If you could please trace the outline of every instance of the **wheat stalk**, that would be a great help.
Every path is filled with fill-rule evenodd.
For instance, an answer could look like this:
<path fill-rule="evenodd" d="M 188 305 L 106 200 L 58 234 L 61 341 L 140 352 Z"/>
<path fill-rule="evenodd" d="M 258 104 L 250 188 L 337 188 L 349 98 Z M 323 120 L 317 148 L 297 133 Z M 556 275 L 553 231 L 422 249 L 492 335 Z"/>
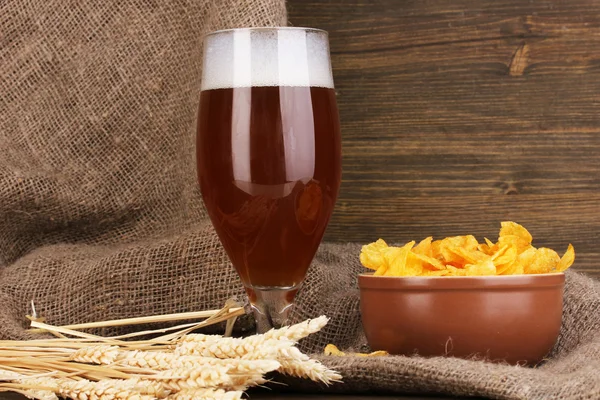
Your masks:
<path fill-rule="evenodd" d="M 321 317 L 298 324 L 241 339 L 214 335 L 191 334 L 191 330 L 222 321 L 229 321 L 228 330 L 231 331 L 232 321 L 244 310 L 232 308 L 231 304 L 213 313 L 205 321 L 152 331 L 146 331 L 106 338 L 75 331 L 72 326 L 56 327 L 44 322 L 34 314 L 30 323 L 60 337 L 52 339 L 21 341 L 0 341 L 0 391 L 14 391 L 31 398 L 42 400 L 56 400 L 57 396 L 80 400 L 139 400 L 162 399 L 180 400 L 197 399 L 240 399 L 247 388 L 266 384 L 265 374 L 274 371 L 329 384 L 340 381 L 340 375 L 302 353 L 295 345 L 299 340 L 321 329 L 327 322 L 327 317 Z M 147 333 L 163 333 L 168 331 L 175 331 L 149 340 L 121 340 Z M 83 326 L 101 326 L 105 323 L 91 323 Z M 64 335 L 77 336 L 68 339 Z"/>

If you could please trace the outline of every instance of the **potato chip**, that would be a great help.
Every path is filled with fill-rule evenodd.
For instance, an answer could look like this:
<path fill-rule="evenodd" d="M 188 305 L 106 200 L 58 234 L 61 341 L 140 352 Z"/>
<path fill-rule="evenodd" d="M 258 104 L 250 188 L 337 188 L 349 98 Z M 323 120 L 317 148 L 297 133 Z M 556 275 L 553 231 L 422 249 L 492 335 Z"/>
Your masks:
<path fill-rule="evenodd" d="M 478 250 L 486 254 L 491 256 L 498 251 L 498 246 L 485 237 L 484 239 L 486 243 L 484 244 L 479 244 L 478 246 Z"/>
<path fill-rule="evenodd" d="M 385 273 L 386 276 L 413 276 L 420 275 L 422 271 L 421 267 L 413 264 L 407 265 L 408 254 L 414 246 L 416 242 L 412 241 L 401 247 L 390 247 L 384 251 L 384 256 L 389 267 Z"/>
<path fill-rule="evenodd" d="M 448 275 L 446 276 L 465 276 L 467 275 L 467 271 L 463 268 L 457 268 L 451 265 L 446 265 L 446 270 L 448 271 Z"/>
<path fill-rule="evenodd" d="M 516 246 L 518 254 L 520 254 L 529 249 L 532 248 L 531 244 L 525 241 L 518 236 L 514 235 L 507 235 L 499 238 L 497 244 L 499 247 L 510 246 Z"/>
<path fill-rule="evenodd" d="M 514 261 L 516 262 L 511 265 L 507 268 L 507 269 L 503 271 L 502 275 L 521 275 L 525 273 L 523 264 L 517 261 Z"/>
<path fill-rule="evenodd" d="M 513 235 L 520 238 L 524 243 L 531 244 L 533 239 L 531 234 L 522 226 L 514 222 L 510 221 L 501 222 L 501 229 L 498 237 L 509 236 Z"/>
<path fill-rule="evenodd" d="M 332 344 L 327 344 L 324 350 L 324 355 L 333 356 L 345 356 L 346 354 L 338 349 L 337 346 L 336 346 Z"/>
<path fill-rule="evenodd" d="M 440 253 L 446 263 L 456 266 L 464 266 L 466 260 L 470 260 L 469 256 L 465 259 L 465 255 L 469 254 L 472 252 L 476 251 L 479 244 L 473 235 L 469 235 L 467 236 L 461 236 L 449 237 L 442 240 L 440 244 Z M 472 261 L 466 261 L 469 262 L 475 262 L 476 260 Z"/>
<path fill-rule="evenodd" d="M 424 239 L 417 245 L 412 249 L 412 252 L 416 254 L 420 254 L 425 256 L 432 257 L 432 237 L 428 237 Z"/>
<path fill-rule="evenodd" d="M 445 269 L 445 265 L 442 262 L 435 258 L 420 254 L 416 254 L 412 251 L 409 255 L 409 259 L 415 259 L 421 261 L 422 268 L 432 270 L 441 270 Z"/>
<path fill-rule="evenodd" d="M 496 275 L 497 273 L 496 268 L 492 260 L 490 259 L 476 264 L 470 264 L 466 265 L 465 269 L 466 271 L 466 275 L 471 276 L 479 276 Z"/>
<path fill-rule="evenodd" d="M 412 241 L 401 247 L 390 247 L 381 239 L 362 248 L 360 260 L 364 267 L 375 270 L 375 276 L 472 276 L 534 274 L 566 271 L 575 261 L 574 247 L 570 243 L 562 259 L 553 249 L 543 248 L 536 249 L 532 244 L 532 236 L 522 225 L 505 220 L 501 225 L 498 241 L 494 243 L 485 237 L 485 243 L 478 243 L 475 237 L 471 235 L 449 237 L 433 241 L 432 237 L 425 238 L 417 245 Z"/>
<path fill-rule="evenodd" d="M 336 345 L 331 344 L 327 344 L 324 350 L 324 355 L 337 356 L 345 356 L 370 357 L 374 357 L 387 356 L 390 354 L 386 351 L 381 351 L 383 350 L 376 351 L 369 353 L 351 353 L 347 354 L 339 350 Z"/>
<path fill-rule="evenodd" d="M 530 233 L 522 226 L 513 222 L 507 221 L 501 223 L 502 226 L 500 232 L 498 242 L 497 241 L 498 246 L 502 247 L 506 245 L 515 245 L 519 254 L 525 251 L 531 247 L 532 237 Z"/>
<path fill-rule="evenodd" d="M 384 259 L 383 250 L 388 248 L 388 246 L 384 240 L 380 239 L 375 242 L 368 245 L 363 246 L 361 252 L 360 256 L 360 260 L 361 264 L 367 268 L 375 270 L 379 269 L 385 261 Z"/>
<path fill-rule="evenodd" d="M 553 250 L 548 248 L 540 248 L 536 250 L 535 255 L 531 263 L 527 264 L 523 264 L 525 273 L 528 274 L 537 274 L 555 272 L 560 262 L 560 258 L 557 253 Z"/>
<path fill-rule="evenodd" d="M 518 254 L 516 246 L 512 245 L 506 245 L 497 251 L 491 258 L 496 268 L 498 274 L 504 274 L 517 260 Z"/>
<path fill-rule="evenodd" d="M 435 240 L 437 241 L 433 241 L 431 245 L 431 257 L 438 259 L 441 259 L 441 252 L 440 250 L 441 240 Z"/>
<path fill-rule="evenodd" d="M 575 258 L 575 254 L 573 246 L 569 243 L 567 251 L 564 254 L 562 258 L 561 258 L 558 266 L 557 269 L 558 272 L 562 272 L 569 268 L 574 262 Z"/>

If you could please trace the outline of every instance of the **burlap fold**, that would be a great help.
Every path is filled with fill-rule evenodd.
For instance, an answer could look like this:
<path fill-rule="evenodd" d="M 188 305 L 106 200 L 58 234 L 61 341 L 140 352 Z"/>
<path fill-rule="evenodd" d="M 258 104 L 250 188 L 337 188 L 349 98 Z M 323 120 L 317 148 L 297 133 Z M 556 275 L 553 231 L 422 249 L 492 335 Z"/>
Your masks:
<path fill-rule="evenodd" d="M 197 188 L 194 158 L 194 130 L 200 83 L 201 37 L 207 31 L 238 26 L 285 25 L 286 19 L 285 0 L 174 0 L 152 1 L 135 0 L 77 1 L 8 0 L 0 3 L 0 188 L 0 338 L 25 338 L 30 300 L 34 300 L 38 312 L 55 325 L 145 315 L 218 308 L 230 297 L 244 298 L 242 288 L 205 214 Z M 533 369 L 442 358 L 431 359 L 394 357 L 372 359 L 322 358 L 325 363 L 343 372 L 345 382 L 326 389 L 336 392 L 442 393 L 485 396 L 501 399 L 600 399 L 599 283 L 579 274 L 569 273 L 565 299 L 565 315 L 560 339 L 548 363 Z M 292 317 L 294 322 L 326 313 L 332 321 L 322 332 L 301 343 L 305 351 L 320 353 L 327 342 L 358 350 L 365 342 L 360 322 L 356 273 L 362 270 L 357 259 L 358 245 L 325 245 L 320 249 L 299 296 Z M 302 381 L 290 381 L 293 390 L 326 390 Z M 251 329 L 251 318 L 245 319 L 238 329 Z"/>

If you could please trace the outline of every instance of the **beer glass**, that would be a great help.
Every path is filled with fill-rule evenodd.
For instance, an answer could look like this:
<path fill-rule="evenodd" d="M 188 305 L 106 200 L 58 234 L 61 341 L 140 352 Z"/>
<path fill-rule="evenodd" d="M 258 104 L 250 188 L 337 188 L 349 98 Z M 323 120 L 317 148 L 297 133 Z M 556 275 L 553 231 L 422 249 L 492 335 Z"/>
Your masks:
<path fill-rule="evenodd" d="M 321 30 L 302 28 L 249 28 L 218 31 L 205 36 L 200 102 L 197 125 L 197 171 L 203 199 L 213 225 L 246 290 L 260 332 L 285 324 L 291 306 L 321 241 L 337 198 L 341 175 L 341 151 L 339 119 L 332 76 L 327 32 Z"/>

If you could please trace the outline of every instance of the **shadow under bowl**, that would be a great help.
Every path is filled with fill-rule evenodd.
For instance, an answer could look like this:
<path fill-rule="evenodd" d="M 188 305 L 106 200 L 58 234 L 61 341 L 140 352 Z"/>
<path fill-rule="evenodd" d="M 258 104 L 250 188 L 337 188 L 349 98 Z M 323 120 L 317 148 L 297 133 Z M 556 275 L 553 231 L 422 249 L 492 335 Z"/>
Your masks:
<path fill-rule="evenodd" d="M 503 361 L 511 364 L 534 365 L 542 361 L 554 346 L 560 331 L 563 303 L 564 273 L 531 275 L 459 277 L 386 277 L 363 274 L 359 276 L 361 317 L 368 342 L 372 350 L 386 350 L 392 354 L 430 356 L 450 356 L 464 358 L 482 358 L 497 362 Z"/>

